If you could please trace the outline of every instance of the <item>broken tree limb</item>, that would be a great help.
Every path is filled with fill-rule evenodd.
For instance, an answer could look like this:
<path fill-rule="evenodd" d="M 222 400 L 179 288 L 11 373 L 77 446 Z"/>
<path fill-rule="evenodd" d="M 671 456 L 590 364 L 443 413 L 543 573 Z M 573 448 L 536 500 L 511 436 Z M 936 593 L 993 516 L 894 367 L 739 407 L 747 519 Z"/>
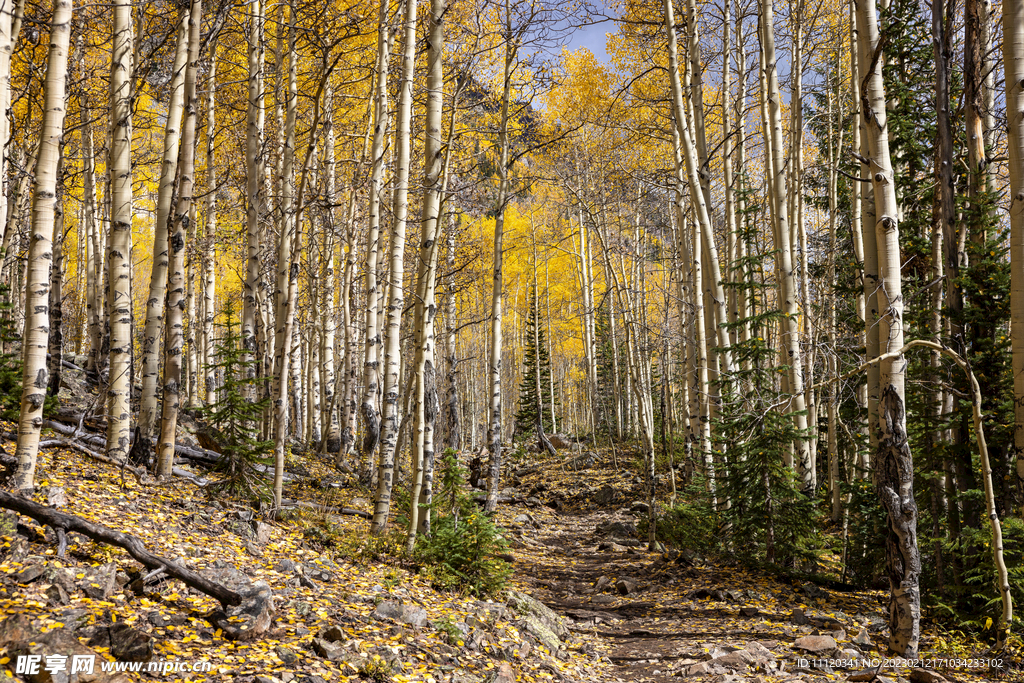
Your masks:
<path fill-rule="evenodd" d="M 290 499 L 282 499 L 282 507 L 299 507 L 329 514 L 357 516 L 367 519 L 372 519 L 372 514 L 367 512 L 362 511 L 349 508 L 340 508 L 302 501 Z"/>
<path fill-rule="evenodd" d="M 241 595 L 194 572 L 172 561 L 150 552 L 138 538 L 57 510 L 36 503 L 28 499 L 0 490 L 0 507 L 25 515 L 56 530 L 71 531 L 81 534 L 95 541 L 123 548 L 135 559 L 151 570 L 161 568 L 170 576 L 178 579 L 190 587 L 213 597 L 225 606 L 239 605 L 242 601 Z"/>

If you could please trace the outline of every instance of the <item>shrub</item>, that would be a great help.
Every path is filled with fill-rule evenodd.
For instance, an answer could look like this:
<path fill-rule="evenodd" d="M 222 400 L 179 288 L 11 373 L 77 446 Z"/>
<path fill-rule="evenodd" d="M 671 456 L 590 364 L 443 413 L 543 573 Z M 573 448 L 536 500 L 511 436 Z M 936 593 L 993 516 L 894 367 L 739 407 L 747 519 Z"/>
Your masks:
<path fill-rule="evenodd" d="M 465 491 L 466 470 L 459 465 L 453 450 L 449 449 L 442 456 L 438 491 L 430 508 L 433 516 L 430 535 L 419 538 L 414 553 L 416 561 L 426 566 L 426 572 L 437 586 L 446 589 L 461 589 L 479 597 L 494 595 L 504 588 L 511 573 L 510 565 L 497 556 L 508 551 L 508 544 L 490 517 L 479 509 Z"/>

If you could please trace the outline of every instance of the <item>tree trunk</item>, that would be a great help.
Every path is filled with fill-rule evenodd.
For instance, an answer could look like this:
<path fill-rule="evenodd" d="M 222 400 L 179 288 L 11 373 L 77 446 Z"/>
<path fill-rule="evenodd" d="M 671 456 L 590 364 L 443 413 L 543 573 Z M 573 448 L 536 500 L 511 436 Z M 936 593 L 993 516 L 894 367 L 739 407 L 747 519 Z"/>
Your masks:
<path fill-rule="evenodd" d="M 1011 237 L 1010 242 L 1011 288 L 1012 363 L 1014 383 L 1014 406 L 1015 422 L 1013 447 L 1016 454 L 1016 469 L 1019 483 L 1024 487 L 1024 5 L 1010 3 L 1003 8 L 1004 59 L 1010 183 L 1010 205 Z"/>
<path fill-rule="evenodd" d="M 264 98 L 264 37 L 265 7 L 264 0 L 253 0 L 247 34 L 248 50 L 246 137 L 246 229 L 247 240 L 246 273 L 244 284 L 241 332 L 247 381 L 255 380 L 257 369 L 257 301 L 261 285 L 260 264 L 260 244 L 261 226 L 269 219 L 265 189 L 266 168 L 264 146 L 265 105 Z M 254 382 L 245 389 L 249 399 L 255 399 L 257 388 Z"/>
<path fill-rule="evenodd" d="M 109 157 L 109 211 L 110 221 L 108 269 L 109 361 L 107 392 L 107 457 L 117 461 L 123 460 L 128 454 L 130 438 L 130 394 L 132 341 L 131 334 L 132 318 L 131 275 L 132 223 L 133 217 L 131 151 L 132 142 L 131 61 L 133 40 L 131 6 L 127 0 L 116 0 L 113 9 L 114 24 L 110 87 L 111 99 L 111 135 Z"/>
<path fill-rule="evenodd" d="M 919 587 L 921 561 L 916 538 L 917 510 L 913 492 L 913 460 L 907 440 L 904 388 L 906 362 L 900 354 L 879 363 L 879 439 L 874 474 L 874 484 L 888 517 L 886 546 L 887 572 L 890 584 L 889 617 L 891 651 L 904 657 L 916 657 L 919 645 L 920 596 Z M 876 232 L 881 285 L 878 290 L 879 310 L 879 338 L 884 340 L 883 355 L 903 348 L 903 304 L 901 285 L 898 210 L 888 139 L 885 91 L 882 75 L 883 51 L 877 23 L 874 0 L 857 0 L 859 63 L 865 66 L 861 88 L 862 117 L 867 135 L 870 171 L 875 200 Z"/>
<path fill-rule="evenodd" d="M 188 61 L 185 69 L 184 88 L 184 114 L 178 164 L 177 195 L 172 224 L 168 226 L 167 244 L 169 274 L 166 297 L 166 328 L 164 332 L 164 373 L 160 436 L 157 448 L 157 475 L 170 476 L 172 471 L 180 397 L 182 361 L 184 348 L 185 278 L 184 270 L 185 260 L 186 234 L 193 222 L 192 199 L 194 185 L 197 107 L 196 86 L 200 45 L 200 31 L 202 16 L 202 0 L 193 0 L 189 16 Z"/>
<path fill-rule="evenodd" d="M 510 142 L 509 135 L 509 108 L 512 95 L 512 76 L 518 61 L 518 45 L 513 42 L 510 15 L 506 11 L 505 24 L 505 46 L 503 82 L 498 139 L 499 154 L 498 163 L 499 184 L 495 205 L 495 219 L 493 257 L 493 275 L 491 305 L 491 332 L 487 358 L 488 370 L 488 403 L 487 447 L 489 452 L 488 475 L 488 492 L 485 510 L 490 512 L 496 509 L 499 490 L 502 459 L 502 345 L 503 269 L 503 237 L 505 218 L 510 186 L 509 173 Z"/>
<path fill-rule="evenodd" d="M 371 527 L 372 533 L 382 533 L 389 514 L 395 462 L 395 448 L 400 419 L 398 412 L 398 391 L 400 382 L 401 318 L 405 303 L 404 284 L 404 257 L 408 211 L 408 201 L 411 155 L 410 151 L 413 86 L 415 71 L 417 0 L 405 0 L 402 70 L 396 119 L 395 143 L 397 148 L 392 209 L 393 213 L 388 311 L 384 346 L 383 411 L 382 428 L 374 521 Z M 435 125 L 440 136 L 440 111 Z"/>
<path fill-rule="evenodd" d="M 216 114 L 215 110 L 217 77 L 217 41 L 210 44 L 209 69 L 207 76 L 206 166 L 207 195 L 206 204 L 206 226 L 202 262 L 203 299 L 201 309 L 203 325 L 202 332 L 202 358 L 201 363 L 202 373 L 205 378 L 206 404 L 211 406 L 217 402 L 217 378 L 212 366 L 216 364 L 214 326 L 216 311 L 216 260 L 217 206 L 217 179 L 215 162 Z"/>
<path fill-rule="evenodd" d="M 361 450 L 366 470 L 372 476 L 374 468 L 374 460 L 380 433 L 377 404 L 378 382 L 378 348 L 379 344 L 377 269 L 379 248 L 380 206 L 384 189 L 383 184 L 384 158 L 388 124 L 388 75 L 391 34 L 388 23 L 389 2 L 382 0 L 379 11 L 376 95 L 374 103 L 374 130 L 371 157 L 372 166 L 369 193 L 369 222 L 365 268 L 365 347 L 363 377 L 363 393 L 361 407 L 365 431 Z"/>
<path fill-rule="evenodd" d="M 446 0 L 431 0 L 428 27 L 428 65 L 427 100 L 424 136 L 424 195 L 421 211 L 422 236 L 420 245 L 414 318 L 415 358 L 411 372 L 414 379 L 414 418 L 411 463 L 414 470 L 407 541 L 407 549 L 413 549 L 417 533 L 429 532 L 429 508 L 419 509 L 431 502 L 434 453 L 433 437 L 437 411 L 436 385 L 434 367 L 434 319 L 436 312 L 435 294 L 438 251 L 437 236 L 445 182 L 442 131 L 444 47 L 445 39 L 444 21 L 448 6 Z"/>
<path fill-rule="evenodd" d="M 55 398 L 59 393 L 61 382 L 64 339 L 63 328 L 63 296 L 62 291 L 64 260 L 65 224 L 63 202 L 65 192 L 63 174 L 63 141 L 61 141 L 58 157 L 56 195 L 54 203 L 54 217 L 51 277 L 51 286 L 49 294 L 49 304 L 48 373 L 49 377 L 47 395 Z"/>
<path fill-rule="evenodd" d="M 26 283 L 26 315 L 23 340 L 22 392 L 16 455 L 18 462 L 13 489 L 29 496 L 34 489 L 34 478 L 47 384 L 46 354 L 49 329 L 49 298 L 51 282 L 52 244 L 58 198 L 57 187 L 65 112 L 65 86 L 70 39 L 72 8 L 71 0 L 54 0 L 45 84 L 43 116 L 33 192 L 31 238 L 28 256 Z"/>
<path fill-rule="evenodd" d="M 159 367 L 160 361 L 160 340 L 163 333 L 168 271 L 168 237 L 174 199 L 184 100 L 184 83 L 189 44 L 190 9 L 186 4 L 181 10 L 170 87 L 170 94 L 164 138 L 153 240 L 153 256 L 142 348 L 142 397 L 138 421 L 139 437 L 148 445 L 154 436 L 160 399 Z"/>

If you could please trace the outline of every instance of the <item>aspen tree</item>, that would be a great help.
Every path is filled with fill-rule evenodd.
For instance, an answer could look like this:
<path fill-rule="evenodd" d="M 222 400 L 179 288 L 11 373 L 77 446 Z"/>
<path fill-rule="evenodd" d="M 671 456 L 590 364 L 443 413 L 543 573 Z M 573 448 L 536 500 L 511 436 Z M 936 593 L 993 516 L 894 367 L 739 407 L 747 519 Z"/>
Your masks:
<path fill-rule="evenodd" d="M 14 0 L 6 0 L 0 8 L 0 111 L 5 113 L 0 119 L 0 150 L 4 151 L 0 156 L 0 180 L 6 178 L 8 173 L 7 148 L 10 137 L 10 121 L 6 113 L 9 107 L 11 95 L 11 59 L 13 52 L 15 37 L 13 33 L 14 15 Z M 0 189 L 0 215 L 0 245 L 4 244 L 8 225 L 8 195 L 5 187 Z M 84 59 L 80 53 L 80 61 Z"/>
<path fill-rule="evenodd" d="M 54 204 L 54 220 L 52 246 L 51 284 L 48 297 L 49 317 L 48 344 L 48 382 L 47 395 L 55 397 L 59 394 L 62 376 L 63 326 L 63 293 L 64 244 L 65 240 L 64 230 L 65 220 L 63 204 L 65 191 L 63 174 L 64 170 L 63 156 L 64 152 L 64 143 L 62 138 L 58 154 L 56 193 Z"/>
<path fill-rule="evenodd" d="M 129 0 L 115 0 L 113 12 L 113 39 L 110 86 L 111 100 L 111 135 L 108 165 L 109 173 L 109 207 L 110 227 L 107 259 L 109 335 L 109 364 L 107 392 L 107 456 L 117 461 L 123 460 L 128 454 L 130 439 L 131 331 L 132 315 L 131 284 L 132 173 L 131 160 L 132 132 L 131 63 L 133 40 L 131 6 Z"/>
<path fill-rule="evenodd" d="M 185 3 L 181 9 L 170 86 L 170 93 L 164 138 L 154 230 L 152 265 L 143 338 L 141 363 L 142 369 L 142 397 L 138 421 L 139 435 L 146 445 L 152 440 L 157 424 L 157 413 L 160 402 L 160 386 L 159 367 L 161 352 L 160 340 L 163 333 L 168 272 L 168 243 L 169 223 L 172 219 L 172 204 L 174 199 L 182 121 L 185 99 L 184 85 L 189 46 L 190 7 Z"/>
<path fill-rule="evenodd" d="M 438 411 L 434 350 L 434 320 L 437 308 L 435 298 L 438 251 L 438 228 L 446 175 L 442 139 L 443 80 L 446 0 L 431 0 L 427 39 L 428 59 L 427 101 L 424 136 L 424 194 L 421 210 L 421 235 L 414 316 L 415 361 L 411 369 L 414 382 L 414 418 L 411 461 L 413 472 L 407 550 L 413 547 L 416 533 L 429 533 L 429 505 L 432 500 L 432 479 L 434 460 L 434 428 Z"/>
<path fill-rule="evenodd" d="M 265 106 L 264 63 L 265 59 L 264 40 L 265 0 L 252 0 L 247 32 L 248 53 L 246 135 L 246 224 L 247 246 L 246 266 L 241 323 L 242 346 L 244 350 L 247 379 L 251 381 L 256 377 L 257 327 L 257 299 L 260 287 L 260 261 L 259 244 L 261 227 L 268 219 L 268 208 L 265 190 L 266 168 L 264 146 Z M 254 386 L 249 392 L 254 393 Z"/>
<path fill-rule="evenodd" d="M 410 148 L 416 45 L 417 0 L 405 0 L 405 6 L 402 66 L 396 122 L 395 144 L 397 148 L 392 210 L 391 253 L 387 319 L 384 346 L 383 415 L 374 522 L 370 530 L 375 533 L 382 532 L 389 513 L 395 463 L 395 449 L 399 427 L 398 394 L 400 380 L 401 318 L 405 303 L 404 284 L 404 264 L 411 155 Z M 435 123 L 440 135 L 440 120 Z"/>
<path fill-rule="evenodd" d="M 49 328 L 49 298 L 51 282 L 52 246 L 57 196 L 58 171 L 65 116 L 65 86 L 70 40 L 72 4 L 69 0 L 54 0 L 44 92 L 44 107 L 33 192 L 31 233 L 26 278 L 26 304 L 23 343 L 22 392 L 16 455 L 18 460 L 13 489 L 30 496 L 35 484 L 34 478 L 42 420 L 42 412 L 48 383 L 46 357 Z"/>
<path fill-rule="evenodd" d="M 365 431 L 361 450 L 367 472 L 373 475 L 375 454 L 380 434 L 377 403 L 379 354 L 378 349 L 381 342 L 379 335 L 378 312 L 377 266 L 380 247 L 380 206 L 384 189 L 383 181 L 385 146 L 388 124 L 388 76 L 391 34 L 389 24 L 389 0 L 381 0 L 379 8 L 376 77 L 376 87 L 373 118 L 374 123 L 373 144 L 370 152 L 371 168 L 369 194 L 368 227 L 365 267 L 365 314 L 364 318 L 365 344 L 363 371 L 363 390 L 361 409 Z"/>
<path fill-rule="evenodd" d="M 320 307 L 320 348 L 322 400 L 324 411 L 321 417 L 324 433 L 322 440 L 324 452 L 337 453 L 341 446 L 341 435 L 337 417 L 336 368 L 335 348 L 336 338 L 336 320 L 337 272 L 334 266 L 337 246 L 336 195 L 336 144 L 334 124 L 334 88 L 329 80 L 325 94 L 324 129 L 324 171 L 324 211 L 325 223 L 324 227 L 323 272 Z"/>
<path fill-rule="evenodd" d="M 1003 50 L 1006 108 L 1008 129 L 1007 144 L 1009 154 L 1011 235 L 1010 239 L 1011 289 L 1012 362 L 1014 383 L 1014 408 L 1015 420 L 1013 449 L 1016 455 L 1016 468 L 1018 479 L 1024 484 L 1024 7 L 1019 3 L 1007 3 L 1003 9 Z"/>
<path fill-rule="evenodd" d="M 504 249 L 503 240 L 506 209 L 510 191 L 509 168 L 510 150 L 509 127 L 509 110 L 512 93 L 512 77 L 518 61 L 518 36 L 513 35 L 511 10 L 509 0 L 504 0 L 504 52 L 498 145 L 499 150 L 497 163 L 499 180 L 497 195 L 495 202 L 495 220 L 493 250 L 493 280 L 492 284 L 490 343 L 487 352 L 488 390 L 487 448 L 489 453 L 488 472 L 488 492 L 485 510 L 490 512 L 496 510 L 502 460 L 502 336 L 503 292 L 504 281 L 503 270 Z"/>
<path fill-rule="evenodd" d="M 783 156 L 783 140 L 781 120 L 782 99 L 778 81 L 775 49 L 773 0 L 760 0 L 759 20 L 763 66 L 761 79 L 763 123 L 766 141 L 770 150 L 770 170 L 769 192 L 772 198 L 773 224 L 779 285 L 778 300 L 783 318 L 781 335 L 783 356 L 789 367 L 789 392 L 792 397 L 791 407 L 796 427 L 801 434 L 806 434 L 808 429 L 803 377 L 803 367 L 799 339 L 799 325 L 798 292 L 793 259 L 786 191 L 786 174 Z M 806 489 L 812 484 L 812 475 L 807 442 L 801 437 L 793 445 L 795 452 L 794 459 Z"/>
<path fill-rule="evenodd" d="M 888 515 L 887 548 L 887 572 L 890 584 L 889 615 L 890 636 L 889 647 L 894 653 L 908 657 L 916 656 L 919 644 L 920 597 L 919 586 L 921 563 L 916 534 L 917 510 L 913 492 L 913 460 L 907 440 L 904 386 L 906 362 L 902 355 L 891 356 L 879 363 L 878 446 L 874 471 L 874 483 L 882 504 Z M 886 354 L 903 349 L 903 304 L 901 285 L 898 210 L 888 139 L 885 89 L 882 77 L 883 49 L 878 27 L 874 0 L 856 0 L 859 35 L 858 60 L 864 67 L 861 84 L 862 117 L 870 155 L 867 160 L 874 193 L 880 284 L 878 291 L 880 351 Z"/>
<path fill-rule="evenodd" d="M 164 372 L 162 392 L 163 396 L 159 440 L 157 447 L 157 475 L 170 476 L 172 471 L 181 389 L 181 376 L 184 347 L 185 271 L 186 235 L 194 221 L 193 200 L 195 165 L 196 129 L 198 110 L 196 86 L 200 46 L 200 31 L 202 16 L 202 0 L 192 0 L 189 16 L 188 54 L 184 82 L 184 102 L 181 141 L 177 168 L 178 176 L 173 222 L 167 226 L 168 265 L 169 274 L 166 297 L 166 328 L 164 332 Z"/>
<path fill-rule="evenodd" d="M 215 163 L 216 119 L 217 51 L 217 40 L 210 44 L 210 62 L 207 77 L 206 163 L 207 194 L 205 212 L 206 223 L 201 265 L 203 298 L 201 307 L 202 327 L 201 361 L 200 365 L 205 376 L 206 401 L 209 406 L 217 403 L 217 378 L 212 366 L 216 363 L 214 345 L 214 324 L 216 312 L 216 244 L 217 222 L 217 177 Z"/>
<path fill-rule="evenodd" d="M 295 184 L 295 158 L 297 102 L 297 67 L 295 2 L 288 4 L 287 39 L 288 64 L 280 180 L 281 184 L 281 231 L 278 243 L 277 264 L 277 281 L 275 303 L 276 312 L 275 321 L 276 325 L 273 380 L 273 429 L 275 446 L 274 509 L 280 509 L 282 495 L 285 453 L 284 446 L 287 436 L 289 421 L 289 380 L 298 364 L 294 362 L 294 312 L 297 294 L 298 266 L 294 255 L 299 252 L 298 217 L 295 205 L 297 194 Z M 302 391 L 299 382 L 293 380 L 295 392 Z M 316 147 L 311 134 L 310 153 Z"/>

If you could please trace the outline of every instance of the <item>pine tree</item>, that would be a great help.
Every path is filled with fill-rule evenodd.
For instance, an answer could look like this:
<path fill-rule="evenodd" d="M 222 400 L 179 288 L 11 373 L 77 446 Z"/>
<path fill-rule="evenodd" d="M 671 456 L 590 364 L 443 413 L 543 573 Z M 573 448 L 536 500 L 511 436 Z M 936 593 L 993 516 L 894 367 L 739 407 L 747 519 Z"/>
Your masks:
<path fill-rule="evenodd" d="M 515 418 L 515 436 L 528 434 L 536 428 L 538 411 L 542 415 L 541 423 L 545 434 L 552 430 L 551 413 L 551 405 L 557 405 L 551 392 L 551 365 L 543 326 L 539 320 L 539 305 L 535 288 L 531 296 L 529 314 L 526 320 L 526 328 L 522 379 L 520 385 L 519 402 L 520 406 Z M 538 367 L 539 365 L 541 391 L 539 396 L 536 388 Z"/>
<path fill-rule="evenodd" d="M 264 474 L 259 470 L 273 465 L 273 442 L 257 439 L 258 427 L 270 402 L 269 398 L 254 402 L 248 397 L 255 393 L 254 388 L 258 380 L 249 370 L 258 362 L 246 352 L 233 305 L 229 299 L 224 313 L 226 320 L 221 326 L 224 331 L 217 343 L 215 357 L 219 362 L 206 368 L 207 373 L 223 373 L 223 384 L 217 394 L 217 401 L 202 408 L 201 412 L 220 447 L 221 458 L 217 465 L 223 476 L 212 488 L 232 495 L 269 501 L 271 497 Z"/>

